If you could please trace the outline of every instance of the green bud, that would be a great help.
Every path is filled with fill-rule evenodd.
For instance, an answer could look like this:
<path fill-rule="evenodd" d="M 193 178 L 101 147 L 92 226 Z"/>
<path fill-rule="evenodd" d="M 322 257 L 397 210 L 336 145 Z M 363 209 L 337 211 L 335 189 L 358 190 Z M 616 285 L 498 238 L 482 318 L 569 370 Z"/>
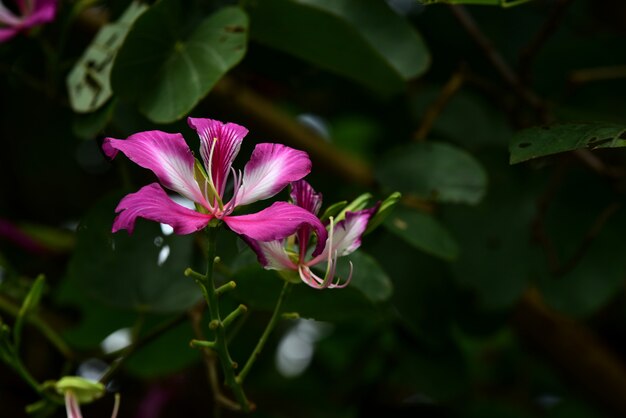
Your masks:
<path fill-rule="evenodd" d="M 323 214 L 320 218 L 323 221 L 335 216 L 346 206 L 348 202 L 346 201 L 342 201 L 333 204 L 326 209 Z"/>
<path fill-rule="evenodd" d="M 78 376 L 65 376 L 55 383 L 54 386 L 57 392 L 61 395 L 65 395 L 66 392 L 71 391 L 77 399 L 79 403 L 89 403 L 101 397 L 105 394 L 105 386 L 101 383 L 88 380 Z"/>
<path fill-rule="evenodd" d="M 371 219 L 368 224 L 365 234 L 367 234 L 371 232 L 381 224 L 391 213 L 395 207 L 398 203 L 401 197 L 401 193 L 398 192 L 394 192 L 385 199 L 380 205 L 377 211 Z"/>
<path fill-rule="evenodd" d="M 356 198 L 349 204 L 345 207 L 343 209 L 335 218 L 335 223 L 337 223 L 344 219 L 347 211 L 353 212 L 364 209 L 367 205 L 368 201 L 373 197 L 370 193 L 364 193 Z"/>
<path fill-rule="evenodd" d="M 17 317 L 16 320 L 13 331 L 13 336 L 16 348 L 19 346 L 22 328 L 29 315 L 37 309 L 41 300 L 45 286 L 45 279 L 44 275 L 39 275 L 34 282 L 23 302 Z"/>

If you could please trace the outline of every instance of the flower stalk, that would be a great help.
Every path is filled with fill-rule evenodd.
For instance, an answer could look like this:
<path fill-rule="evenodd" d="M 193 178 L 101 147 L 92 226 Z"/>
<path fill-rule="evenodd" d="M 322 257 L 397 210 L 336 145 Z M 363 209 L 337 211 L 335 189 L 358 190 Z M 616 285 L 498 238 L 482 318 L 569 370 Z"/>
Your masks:
<path fill-rule="evenodd" d="M 248 400 L 241 384 L 238 380 L 235 371 L 237 363 L 232 360 L 227 344 L 227 340 L 225 330 L 225 326 L 246 310 L 245 306 L 241 305 L 223 320 L 221 318 L 218 299 L 219 294 L 214 282 L 214 267 L 216 255 L 217 231 L 218 229 L 216 225 L 210 225 L 206 228 L 207 234 L 207 269 L 205 275 L 201 275 L 189 269 L 185 272 L 187 276 L 192 276 L 201 289 L 203 295 L 207 303 L 210 316 L 210 321 L 214 334 L 214 341 L 203 342 L 196 340 L 191 341 L 191 345 L 195 347 L 209 347 L 217 353 L 224 375 L 226 385 L 231 389 L 236 400 L 243 412 L 250 412 L 254 407 Z M 227 284 L 229 289 L 234 288 L 233 285 Z M 223 293 L 224 289 L 219 293 Z"/>
<path fill-rule="evenodd" d="M 269 336 L 275 327 L 278 320 L 281 316 L 281 311 L 283 303 L 290 291 L 292 286 L 292 282 L 285 281 L 272 315 L 272 316 L 256 346 L 247 361 L 243 368 L 237 377 L 237 382 L 241 385 L 267 342 Z"/>

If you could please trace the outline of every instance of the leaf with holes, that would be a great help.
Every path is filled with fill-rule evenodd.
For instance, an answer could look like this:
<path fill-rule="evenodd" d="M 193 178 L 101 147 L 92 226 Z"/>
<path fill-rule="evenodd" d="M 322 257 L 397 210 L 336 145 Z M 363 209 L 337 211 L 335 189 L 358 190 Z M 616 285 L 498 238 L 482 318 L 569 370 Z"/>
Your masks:
<path fill-rule="evenodd" d="M 136 19 L 148 8 L 144 3 L 132 2 L 123 14 L 116 22 L 108 24 L 102 27 L 82 56 L 76 63 L 66 79 L 69 99 L 73 110 L 80 113 L 93 112 L 102 106 L 112 95 L 110 80 L 110 75 L 113 65 L 113 61 L 127 34 Z"/>
<path fill-rule="evenodd" d="M 222 77 L 228 71 L 236 65 L 245 55 L 247 44 L 248 18 L 242 10 L 236 7 L 225 7 L 204 19 L 191 31 L 183 24 L 190 11 L 185 9 L 179 0 L 160 0 L 138 19 L 128 36 L 116 59 L 112 74 L 112 83 L 115 93 L 125 98 L 137 100 L 141 112 L 154 122 L 161 123 L 173 122 L 188 114 Z"/>
<path fill-rule="evenodd" d="M 513 137 L 510 144 L 510 163 L 513 164 L 548 155 L 579 149 L 615 148 L 626 146 L 626 126 L 607 123 L 591 123 L 589 124 L 561 124 L 539 127 L 534 127 L 517 132 Z"/>

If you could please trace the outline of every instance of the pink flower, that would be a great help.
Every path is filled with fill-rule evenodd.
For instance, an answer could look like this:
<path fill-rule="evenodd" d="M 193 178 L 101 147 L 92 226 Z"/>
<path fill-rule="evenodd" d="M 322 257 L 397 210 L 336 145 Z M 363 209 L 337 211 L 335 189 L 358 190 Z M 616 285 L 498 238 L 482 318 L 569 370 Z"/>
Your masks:
<path fill-rule="evenodd" d="M 17 15 L 6 7 L 1 0 L 0 1 L 0 42 L 6 41 L 20 33 L 34 26 L 49 22 L 53 20 L 55 16 L 57 5 L 57 0 L 16 0 L 19 15 Z"/>
<path fill-rule="evenodd" d="M 135 134 L 124 140 L 105 138 L 103 148 L 106 155 L 113 159 L 119 150 L 137 164 L 154 172 L 161 184 L 153 183 L 123 198 L 115 210 L 118 214 L 113 225 L 113 233 L 125 228 L 131 234 L 138 217 L 170 225 L 177 234 L 189 234 L 204 228 L 213 219 L 221 220 L 233 231 L 259 241 L 268 241 L 281 239 L 295 232 L 300 226 L 310 225 L 325 236 L 325 229 L 315 215 L 297 206 L 284 202 L 276 202 L 270 207 L 253 214 L 233 216 L 232 213 L 236 207 L 272 197 L 293 181 L 301 179 L 310 172 L 311 164 L 308 154 L 283 145 L 266 143 L 257 144 L 242 174 L 231 167 L 248 129 L 233 123 L 223 123 L 215 120 L 199 118 L 188 118 L 189 125 L 196 130 L 200 138 L 200 152 L 204 165 L 196 160 L 181 134 L 172 134 L 159 131 L 148 131 Z M 196 210 L 189 209 L 176 203 L 166 194 L 161 185 L 195 202 Z M 225 193 L 228 179 L 232 174 L 233 190 L 227 202 Z"/>
<path fill-rule="evenodd" d="M 280 239 L 269 242 L 261 242 L 243 237 L 256 253 L 259 261 L 266 269 L 285 270 L 297 272 L 301 280 L 308 285 L 316 289 L 335 288 L 341 288 L 347 286 L 352 276 L 352 264 L 350 264 L 350 274 L 343 284 L 339 279 L 334 283 L 337 258 L 347 255 L 358 249 L 361 244 L 361 238 L 367 227 L 368 222 L 376 211 L 378 207 L 345 213 L 345 218 L 335 224 L 332 218 L 330 219 L 328 237 L 317 234 L 317 249 L 309 255 L 312 228 L 305 224 L 297 230 L 294 239 Z M 295 204 L 305 209 L 316 217 L 322 205 L 322 196 L 313 189 L 305 180 L 292 183 L 291 197 Z M 312 272 L 311 267 L 326 262 L 326 272 L 323 278 Z M 319 252 L 320 242 L 324 243 L 323 249 Z"/>

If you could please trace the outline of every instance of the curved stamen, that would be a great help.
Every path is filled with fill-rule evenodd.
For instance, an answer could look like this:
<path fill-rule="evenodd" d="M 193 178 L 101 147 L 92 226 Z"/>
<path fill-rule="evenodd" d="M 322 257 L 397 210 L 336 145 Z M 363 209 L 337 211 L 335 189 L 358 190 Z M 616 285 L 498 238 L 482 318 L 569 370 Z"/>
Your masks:
<path fill-rule="evenodd" d="M 353 272 L 353 264 L 350 260 L 349 262 L 350 270 L 347 278 L 343 284 L 340 284 L 341 278 L 337 278 L 337 282 L 328 287 L 333 288 L 345 288 L 350 282 L 352 278 Z"/>
<path fill-rule="evenodd" d="M 212 175 L 212 170 L 213 158 L 217 141 L 217 138 L 214 138 L 211 147 L 209 154 L 207 165 L 208 186 L 210 189 L 206 191 L 210 201 L 212 200 L 211 204 L 214 208 L 216 202 L 222 212 L 224 209 L 223 203 L 218 191 L 216 190 L 214 181 Z M 214 197 L 211 200 L 209 196 Z M 210 191 L 210 195 L 208 194 Z"/>

